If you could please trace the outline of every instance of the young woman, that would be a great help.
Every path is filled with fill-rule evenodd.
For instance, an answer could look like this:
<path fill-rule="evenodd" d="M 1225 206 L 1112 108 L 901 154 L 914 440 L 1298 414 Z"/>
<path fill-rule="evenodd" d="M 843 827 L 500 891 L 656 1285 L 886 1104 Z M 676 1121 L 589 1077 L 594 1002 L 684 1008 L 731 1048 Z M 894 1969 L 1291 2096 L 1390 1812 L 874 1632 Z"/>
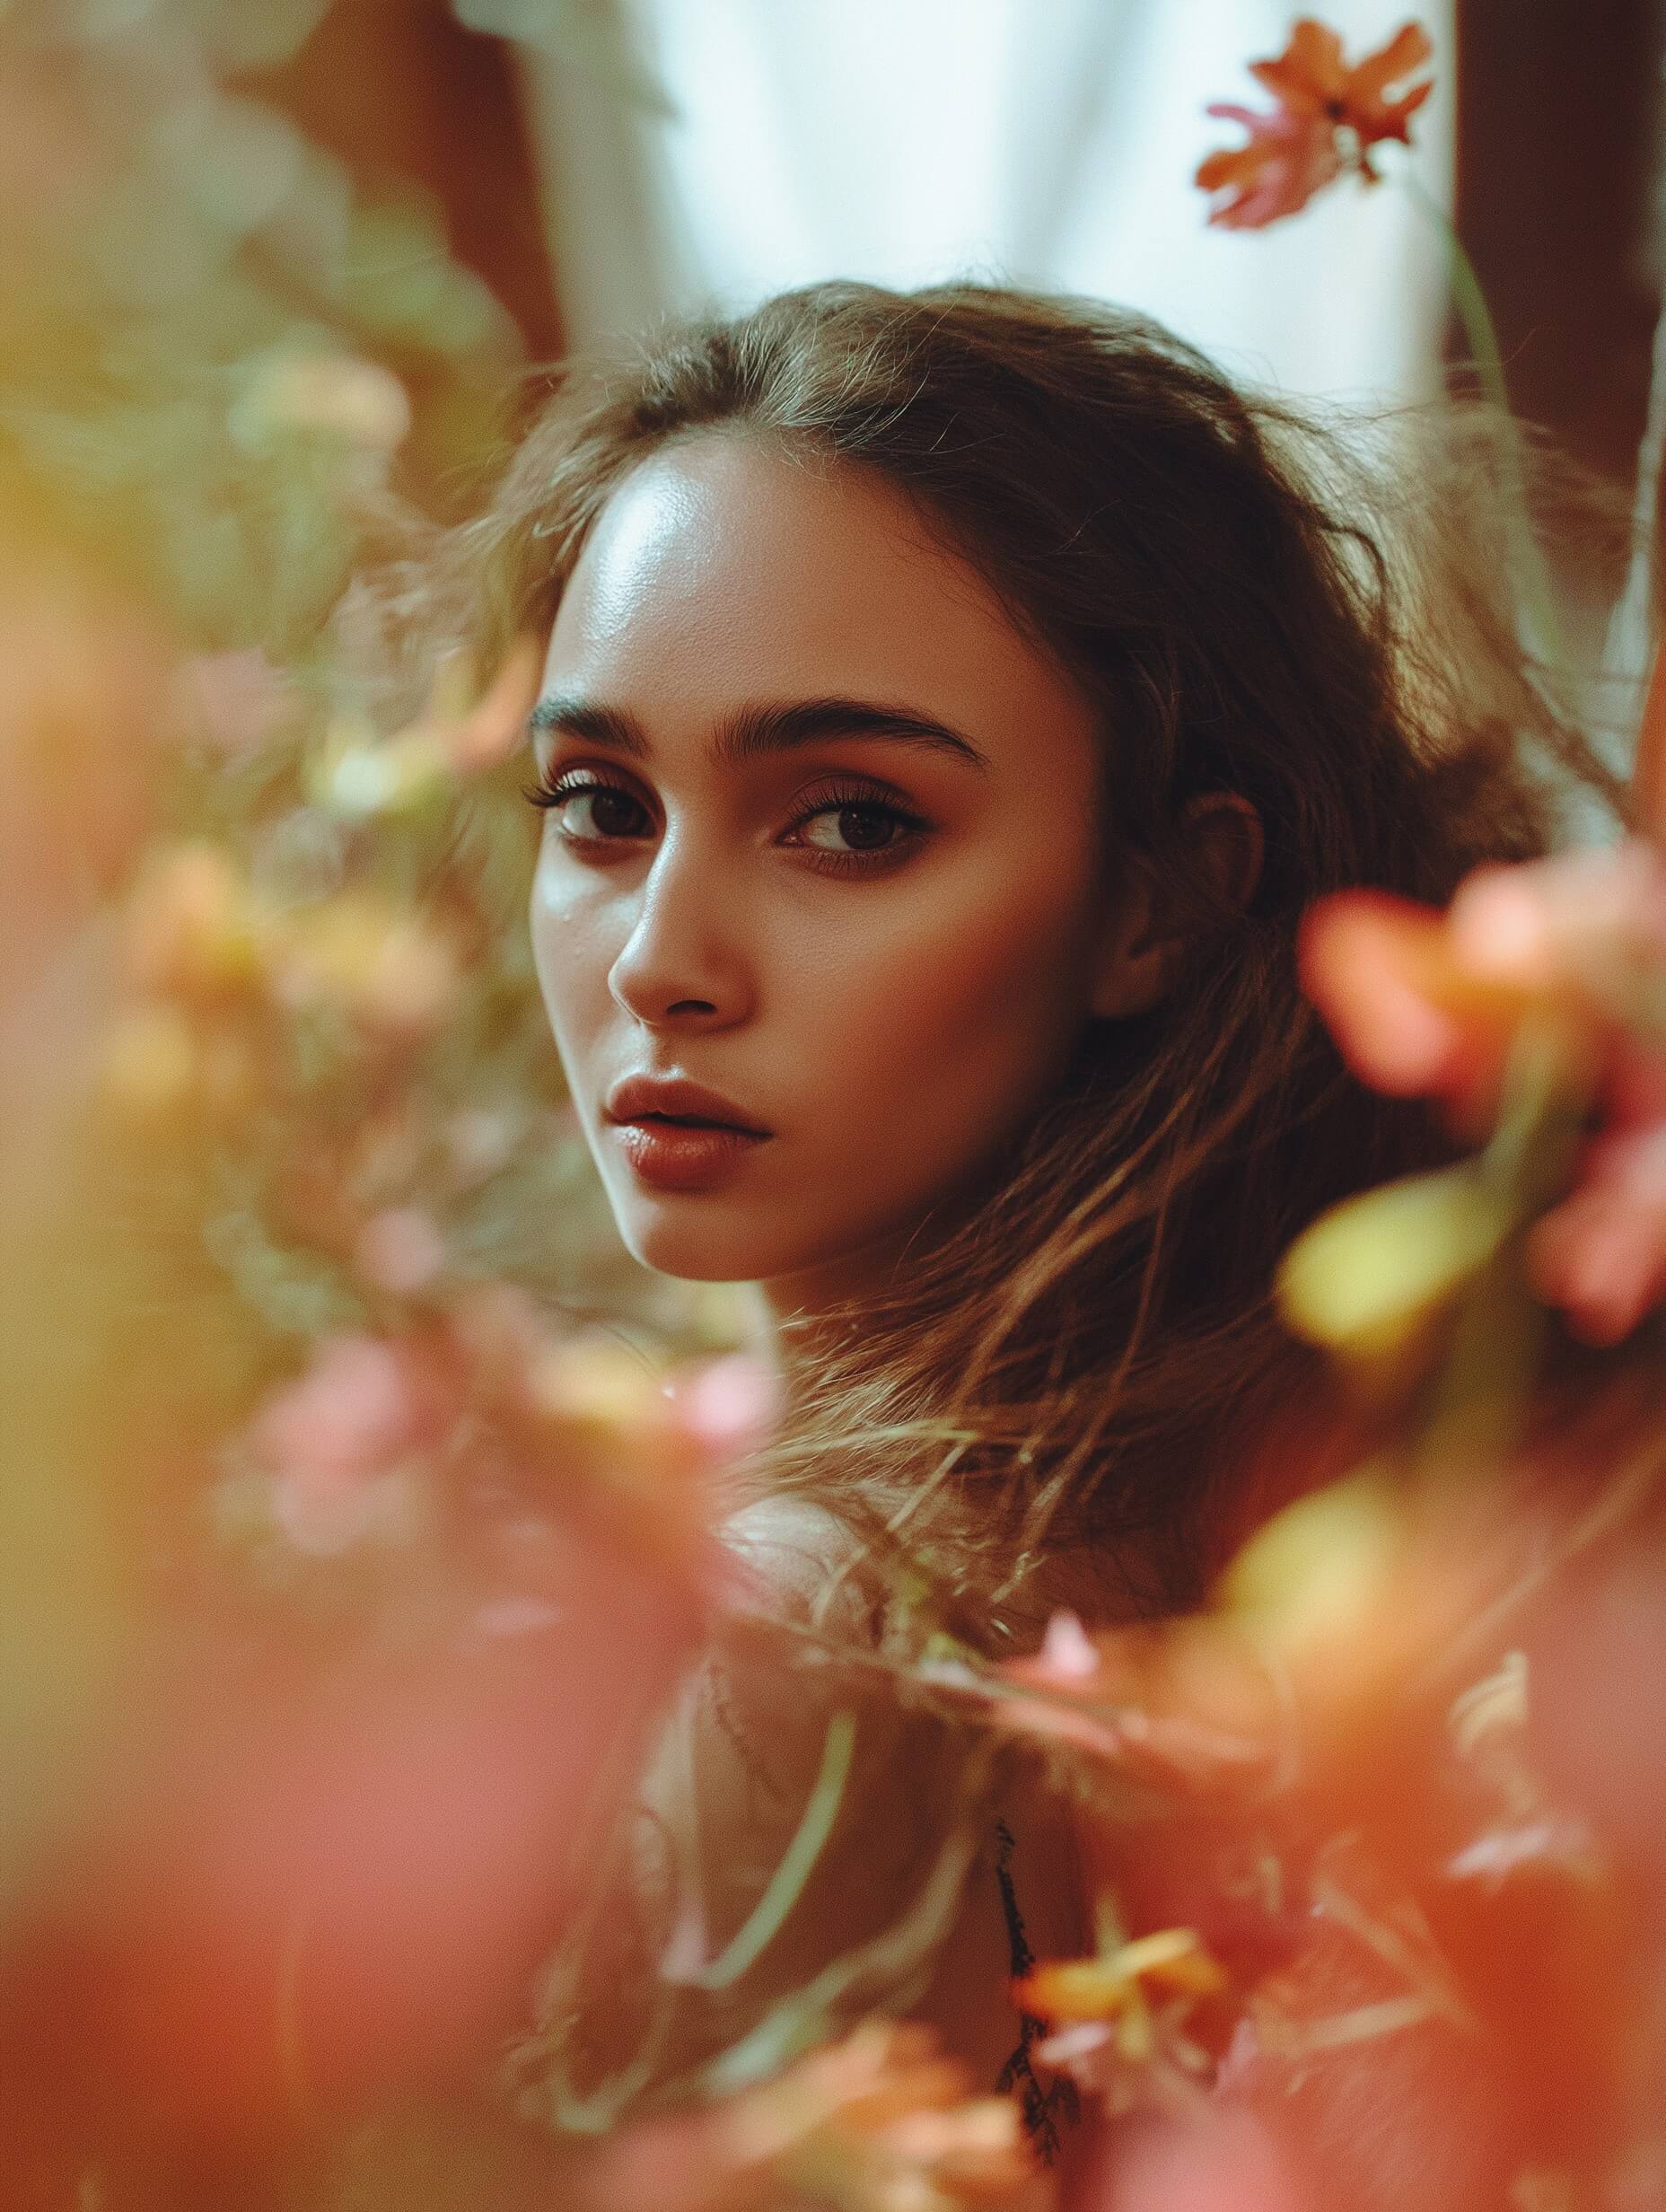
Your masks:
<path fill-rule="evenodd" d="M 1153 323 L 1105 306 L 960 284 L 902 294 L 834 282 L 653 339 L 636 357 L 566 374 L 461 549 L 484 661 L 528 628 L 548 640 L 532 731 L 543 830 L 530 911 L 539 975 L 571 1092 L 626 1244 L 653 1269 L 758 1286 L 787 1389 L 785 1421 L 730 1535 L 759 1573 L 755 1611 L 693 1686 L 648 1789 L 624 1882 L 555 1979 L 534 2077 L 560 2120 L 697 2083 L 698 2060 L 740 2046 L 749 2064 L 876 2004 L 934 2019 L 986 2086 L 1016 2085 L 1046 2150 L 1062 2128 L 1006 1990 L 1015 1963 L 1080 1946 L 1083 1912 L 1064 1818 L 1023 1769 L 895 1689 L 898 1668 L 945 1633 L 987 1654 L 1031 1647 L 1055 1604 L 1104 1621 L 1189 1605 L 1268 1494 L 1252 1463 L 1257 1443 L 1324 1409 L 1322 1379 L 1270 1310 L 1275 1258 L 1323 1206 L 1441 1150 L 1426 1115 L 1355 1084 L 1296 985 L 1296 924 L 1320 893 L 1363 882 L 1441 901 L 1479 858 L 1532 856 L 1555 832 L 1557 788 L 1618 789 L 1524 660 L 1488 498 L 1493 432 L 1455 411 L 1404 419 L 1368 466 L 1350 440 L 1242 391 Z M 790 1839 L 823 1799 L 836 1808 L 807 1875 L 762 1930 L 755 1914 Z"/>

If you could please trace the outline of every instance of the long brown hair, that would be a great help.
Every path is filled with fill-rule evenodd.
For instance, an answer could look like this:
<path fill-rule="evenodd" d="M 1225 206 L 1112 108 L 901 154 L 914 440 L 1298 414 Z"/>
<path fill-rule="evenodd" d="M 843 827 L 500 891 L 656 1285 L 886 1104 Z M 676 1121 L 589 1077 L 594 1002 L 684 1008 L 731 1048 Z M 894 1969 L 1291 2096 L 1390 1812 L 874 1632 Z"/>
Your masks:
<path fill-rule="evenodd" d="M 796 1363 L 794 1415 L 765 1471 L 774 1485 L 814 1492 L 873 1543 L 904 1544 L 960 1632 L 988 1643 L 1013 1631 L 1002 1608 L 1039 1561 L 1090 1557 L 1098 1583 L 1074 1602 L 1108 1612 L 1190 1602 L 1217 1551 L 1239 1438 L 1255 1434 L 1314 1381 L 1308 1356 L 1282 1334 L 1269 1300 L 1275 1259 L 1304 1222 L 1344 1193 L 1437 1155 L 1443 1143 L 1421 1109 L 1369 1096 L 1347 1076 L 1298 987 L 1293 945 L 1302 909 L 1328 889 L 1365 882 L 1440 901 L 1477 859 L 1531 856 L 1555 837 L 1558 793 L 1584 786 L 1624 814 L 1624 794 L 1521 643 L 1501 487 L 1521 469 L 1505 425 L 1452 403 L 1352 426 L 1236 387 L 1200 354 L 1144 317 L 1095 302 L 954 282 L 908 293 L 833 281 L 780 294 L 743 316 L 669 327 L 621 356 L 561 370 L 482 516 L 454 541 L 482 662 L 524 628 L 546 629 L 591 525 L 627 471 L 668 441 L 723 428 L 768 436 L 806 464 L 876 470 L 995 588 L 1017 628 L 1057 659 L 1100 713 L 1107 868 L 1146 870 L 1188 928 L 1190 951 L 1155 1011 L 1091 1028 L 1057 1097 L 992 1164 L 980 1206 L 922 1230 L 888 1288 L 820 1330 L 814 1360 Z M 1183 829 L 1187 802 L 1213 790 L 1241 794 L 1265 826 L 1265 867 L 1241 912 L 1211 892 Z"/>

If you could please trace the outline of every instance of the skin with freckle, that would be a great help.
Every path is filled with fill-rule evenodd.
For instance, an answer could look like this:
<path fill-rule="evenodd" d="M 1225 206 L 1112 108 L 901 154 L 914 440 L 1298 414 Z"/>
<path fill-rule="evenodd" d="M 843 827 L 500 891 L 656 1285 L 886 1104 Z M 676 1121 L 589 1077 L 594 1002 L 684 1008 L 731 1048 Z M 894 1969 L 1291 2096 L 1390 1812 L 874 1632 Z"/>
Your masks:
<path fill-rule="evenodd" d="M 542 691 L 628 713 L 653 749 L 642 761 L 563 731 L 539 738 L 542 778 L 605 779 L 627 799 L 570 799 L 548 812 L 530 908 L 534 948 L 546 1005 L 578 1110 L 625 1242 L 644 1263 L 676 1277 L 762 1282 L 779 1310 L 813 1311 L 890 1266 L 931 1207 L 969 1187 L 989 1155 L 1052 1092 L 1086 1023 L 1132 1004 L 1144 979 L 1135 902 L 1106 899 L 1098 860 L 1098 747 L 1091 708 L 1062 672 L 1021 636 L 974 570 L 933 540 L 904 497 L 867 471 L 799 465 L 760 437 L 711 433 L 662 451 L 634 470 L 607 503 L 563 596 L 548 646 Z M 681 1075 L 723 1094 L 772 1135 L 713 1188 L 667 1193 L 640 1180 L 603 1111 L 609 1086 L 634 1071 Z M 830 696 L 913 709 L 966 735 L 986 764 L 873 735 L 846 735 L 720 769 L 706 758 L 711 737 L 737 707 Z M 922 829 L 828 804 L 829 786 L 897 805 Z"/>

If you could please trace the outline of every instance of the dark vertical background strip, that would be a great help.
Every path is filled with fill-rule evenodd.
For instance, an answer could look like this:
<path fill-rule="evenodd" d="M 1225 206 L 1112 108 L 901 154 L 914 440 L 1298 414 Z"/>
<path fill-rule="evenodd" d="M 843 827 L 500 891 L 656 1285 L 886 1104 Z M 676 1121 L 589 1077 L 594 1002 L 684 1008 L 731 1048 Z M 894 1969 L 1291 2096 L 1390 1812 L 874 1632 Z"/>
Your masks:
<path fill-rule="evenodd" d="M 1662 39 L 1666 13 L 1659 0 L 1458 0 L 1457 226 L 1477 268 L 1497 326 L 1512 399 L 1518 413 L 1550 432 L 1575 458 L 1623 484 L 1632 479 L 1646 408 L 1653 327 L 1661 306 L 1658 187 Z M 1449 339 L 1453 358 L 1465 351 L 1460 332 Z"/>
<path fill-rule="evenodd" d="M 459 24 L 444 0 L 338 0 L 289 62 L 248 81 L 250 91 L 286 112 L 306 135 L 338 155 L 362 185 L 387 188 L 407 180 L 421 188 L 444 213 L 453 256 L 485 281 L 518 325 L 531 359 L 555 361 L 564 350 L 562 323 L 512 48 L 500 40 L 470 31 Z"/>

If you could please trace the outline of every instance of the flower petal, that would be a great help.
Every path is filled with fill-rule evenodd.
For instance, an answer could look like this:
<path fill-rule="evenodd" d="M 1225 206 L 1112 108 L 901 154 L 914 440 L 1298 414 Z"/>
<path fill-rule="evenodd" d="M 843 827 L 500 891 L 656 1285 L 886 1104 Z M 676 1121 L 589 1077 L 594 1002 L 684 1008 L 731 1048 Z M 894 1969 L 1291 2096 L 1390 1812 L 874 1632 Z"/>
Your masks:
<path fill-rule="evenodd" d="M 1405 140 L 1407 118 L 1426 100 L 1433 89 L 1433 80 L 1413 88 L 1394 101 L 1386 97 L 1389 86 L 1401 82 L 1429 60 L 1434 48 L 1426 32 L 1416 22 L 1407 22 L 1380 51 L 1366 57 L 1347 73 L 1342 95 L 1347 119 L 1366 145 L 1388 136 Z"/>
<path fill-rule="evenodd" d="M 1285 53 L 1272 60 L 1250 64 L 1250 73 L 1285 105 L 1299 114 L 1324 117 L 1330 103 L 1343 98 L 1347 76 L 1340 35 L 1314 19 L 1302 18 L 1294 24 Z"/>

